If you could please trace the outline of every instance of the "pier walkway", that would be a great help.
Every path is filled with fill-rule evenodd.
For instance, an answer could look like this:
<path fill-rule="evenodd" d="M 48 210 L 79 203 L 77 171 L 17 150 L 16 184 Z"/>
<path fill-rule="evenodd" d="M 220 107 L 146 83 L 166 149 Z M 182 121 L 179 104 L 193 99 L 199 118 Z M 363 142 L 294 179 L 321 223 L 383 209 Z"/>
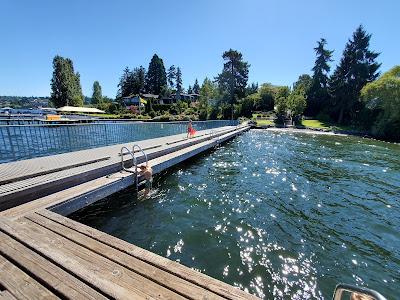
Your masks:
<path fill-rule="evenodd" d="M 259 299 L 246 292 L 177 263 L 102 232 L 67 218 L 68 214 L 119 190 L 131 186 L 133 182 L 133 174 L 121 170 L 120 145 L 97 148 L 94 152 L 89 150 L 37 159 L 12 163 L 21 168 L 12 170 L 9 164 L 0 165 L 2 185 L 0 203 L 15 207 L 0 212 L 0 299 Z M 184 134 L 146 141 L 137 142 L 146 152 L 149 157 L 149 162 L 156 173 L 185 160 L 206 150 L 247 130 L 248 126 L 218 128 L 217 131 L 201 131 L 195 139 L 186 139 Z M 3 197 L 13 192 L 18 202 L 27 202 L 18 206 L 11 197 Z M 143 163 L 144 157 L 137 155 Z M 20 170 L 26 171 L 21 175 Z"/>
<path fill-rule="evenodd" d="M 211 139 L 212 138 L 216 139 L 220 136 L 236 130 L 236 126 L 227 126 L 216 129 L 199 131 L 195 138 L 187 139 L 185 134 L 181 134 L 158 138 L 91 149 L 56 155 L 0 164 L 0 211 L 65 189 L 97 178 L 115 173 L 121 171 L 121 159 L 120 152 L 122 146 L 127 146 L 131 149 L 133 144 L 139 145 L 145 152 L 149 160 L 189 147 Z M 127 167 L 132 163 L 132 158 L 127 154 L 125 159 Z M 139 163 L 144 162 L 144 157 L 141 153 L 137 153 L 137 158 Z"/>

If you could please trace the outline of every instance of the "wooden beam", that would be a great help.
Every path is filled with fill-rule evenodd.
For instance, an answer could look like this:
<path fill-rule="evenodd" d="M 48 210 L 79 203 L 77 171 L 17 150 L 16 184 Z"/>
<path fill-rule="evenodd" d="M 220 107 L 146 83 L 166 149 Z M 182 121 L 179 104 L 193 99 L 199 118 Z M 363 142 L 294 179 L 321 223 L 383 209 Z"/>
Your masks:
<path fill-rule="evenodd" d="M 155 282 L 156 284 L 161 285 L 178 293 L 186 297 L 199 300 L 206 298 L 207 299 L 226 299 L 207 290 L 166 271 L 162 270 L 135 257 L 81 233 L 38 214 L 31 214 L 24 217 L 56 233 L 69 239 L 75 243 L 82 246 L 139 274 Z"/>
<path fill-rule="evenodd" d="M 0 253 L 5 256 L 12 258 L 16 264 L 20 265 L 38 281 L 51 290 L 54 289 L 58 295 L 72 299 L 107 299 L 104 296 L 84 283 L 46 259 L 4 233 L 0 232 L 0 240 L 1 244 Z"/>
<path fill-rule="evenodd" d="M 20 299 L 32 300 L 41 299 L 60 299 L 21 270 L 8 261 L 4 256 L 0 255 L 0 284 L 6 288 L 10 294 L 12 294 L 15 298 Z"/>
<path fill-rule="evenodd" d="M 228 284 L 196 271 L 163 257 L 139 247 L 95 229 L 62 216 L 53 212 L 46 210 L 37 211 L 37 213 L 58 223 L 70 228 L 117 249 L 145 262 L 155 266 L 202 287 L 226 298 L 231 299 L 260 299 L 256 297 Z"/>
<path fill-rule="evenodd" d="M 70 273 L 112 298 L 127 299 L 146 299 L 150 298 L 167 299 L 184 299 L 183 297 L 161 286 L 155 284 L 150 280 L 95 253 L 61 236 L 26 219 L 19 223 L 13 222 L 4 219 L 0 221 L 0 229 L 31 248 L 38 252 L 43 256 L 59 265 Z"/>

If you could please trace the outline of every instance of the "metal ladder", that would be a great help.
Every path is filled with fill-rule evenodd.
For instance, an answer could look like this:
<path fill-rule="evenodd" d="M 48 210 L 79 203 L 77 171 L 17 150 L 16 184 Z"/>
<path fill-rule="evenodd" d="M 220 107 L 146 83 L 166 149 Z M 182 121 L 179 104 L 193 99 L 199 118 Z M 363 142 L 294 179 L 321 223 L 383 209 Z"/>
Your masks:
<path fill-rule="evenodd" d="M 129 147 L 124 146 L 122 147 L 120 152 L 121 160 L 121 164 L 122 170 L 134 174 L 134 181 L 136 189 L 137 194 L 138 192 L 138 168 L 137 159 L 135 155 L 135 148 L 138 148 L 139 152 L 140 152 L 144 155 L 146 163 L 146 167 L 148 167 L 148 159 L 147 155 L 144 151 L 138 144 L 134 144 L 132 147 L 132 151 L 127 148 Z M 126 168 L 124 162 L 124 155 L 129 153 L 132 157 L 132 167 L 135 167 L 133 171 L 132 168 Z M 127 152 L 123 153 L 125 149 Z"/>

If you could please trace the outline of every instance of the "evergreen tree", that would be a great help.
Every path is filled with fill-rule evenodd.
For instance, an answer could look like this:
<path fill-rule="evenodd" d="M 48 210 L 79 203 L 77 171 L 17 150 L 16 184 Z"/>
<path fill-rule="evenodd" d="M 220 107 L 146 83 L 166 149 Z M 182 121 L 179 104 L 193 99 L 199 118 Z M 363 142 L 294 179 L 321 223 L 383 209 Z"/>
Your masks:
<path fill-rule="evenodd" d="M 138 67 L 140 68 L 135 68 L 132 73 L 131 78 L 132 82 L 131 87 L 132 88 L 131 93 L 134 94 L 139 94 L 144 92 L 145 86 L 145 80 L 146 72 L 144 67 L 142 66 Z"/>
<path fill-rule="evenodd" d="M 176 75 L 176 68 L 173 64 L 168 70 L 167 78 L 169 87 L 170 89 L 174 89 L 175 85 Z"/>
<path fill-rule="evenodd" d="M 353 34 L 352 38 L 347 43 L 340 62 L 330 80 L 330 91 L 333 99 L 334 111 L 337 117 L 338 123 L 343 123 L 355 118 L 355 113 L 362 108 L 362 103 L 359 99 L 361 90 L 366 84 L 375 80 L 379 75 L 378 69 L 381 65 L 375 61 L 380 54 L 369 50 L 369 46 L 371 35 L 366 33 L 363 27 L 359 26 Z"/>
<path fill-rule="evenodd" d="M 222 56 L 225 62 L 223 67 L 223 71 L 217 76 L 216 80 L 218 83 L 220 89 L 227 94 L 230 99 L 230 103 L 231 117 L 233 120 L 234 103 L 239 99 L 245 96 L 245 94 L 248 78 L 248 74 L 250 65 L 244 61 L 241 53 L 235 50 L 231 49 L 228 51 L 224 52 Z"/>
<path fill-rule="evenodd" d="M 313 74 L 312 79 L 312 83 L 309 89 L 306 94 L 307 101 L 307 105 L 305 113 L 307 115 L 314 116 L 318 114 L 321 110 L 324 105 L 328 103 L 329 96 L 328 89 L 329 76 L 330 68 L 329 64 L 332 60 L 332 55 L 333 51 L 325 49 L 327 43 L 325 39 L 321 38 L 317 43 L 317 45 L 314 49 L 316 56 L 314 67 L 312 68 Z"/>
<path fill-rule="evenodd" d="M 167 84 L 167 78 L 165 68 L 163 62 L 163 60 L 156 55 L 158 54 L 154 54 L 149 64 L 148 72 L 147 72 L 145 81 L 146 91 L 153 94 L 158 95 L 166 88 Z"/>
<path fill-rule="evenodd" d="M 93 90 L 92 99 L 91 103 L 96 105 L 101 103 L 102 101 L 103 103 L 102 91 L 101 87 L 98 81 L 95 81 L 93 84 Z"/>
<path fill-rule="evenodd" d="M 131 72 L 128 67 L 125 67 L 124 71 L 123 69 L 123 74 L 121 75 L 120 80 L 118 86 L 118 90 L 116 98 L 119 99 L 130 95 L 130 89 L 129 82 L 131 77 Z"/>
<path fill-rule="evenodd" d="M 83 106 L 83 96 L 80 83 L 80 77 L 79 73 L 75 73 L 72 61 L 68 58 L 64 58 L 58 55 L 53 58 L 53 73 L 51 81 L 51 100 L 55 107 L 59 107 L 68 105 L 75 106 Z"/>
<path fill-rule="evenodd" d="M 177 67 L 176 74 L 176 91 L 177 99 L 180 100 L 180 96 L 182 92 L 182 73 L 180 67 Z"/>
<path fill-rule="evenodd" d="M 199 94 L 200 90 L 200 87 L 197 79 L 196 77 L 195 84 L 194 82 L 192 93 L 197 94 Z"/>
<path fill-rule="evenodd" d="M 188 94 L 192 94 L 193 92 L 193 90 L 190 84 L 187 91 Z"/>
<path fill-rule="evenodd" d="M 118 85 L 119 89 L 117 94 L 117 98 L 128 97 L 126 96 L 136 95 L 145 92 L 145 81 L 146 73 L 145 68 L 141 66 L 136 68 L 132 71 L 127 67 L 124 69 L 123 74 L 120 78 L 120 81 Z"/>

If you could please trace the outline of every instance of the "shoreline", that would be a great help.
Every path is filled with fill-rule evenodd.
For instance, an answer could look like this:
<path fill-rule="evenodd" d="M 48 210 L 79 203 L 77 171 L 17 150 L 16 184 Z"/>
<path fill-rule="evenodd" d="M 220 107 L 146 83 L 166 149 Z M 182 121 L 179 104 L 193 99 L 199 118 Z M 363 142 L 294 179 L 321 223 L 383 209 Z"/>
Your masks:
<path fill-rule="evenodd" d="M 359 132 L 347 132 L 343 131 L 325 130 L 314 128 L 309 128 L 303 127 L 305 128 L 297 127 L 286 127 L 264 126 L 253 126 L 252 129 L 258 129 L 258 130 L 262 129 L 272 131 L 290 132 L 299 133 L 311 134 L 324 135 L 347 136 L 353 136 L 368 139 L 396 145 L 400 145 L 400 143 L 396 142 L 386 141 L 388 140 L 379 139 L 365 133 Z"/>
<path fill-rule="evenodd" d="M 289 132 L 304 133 L 308 134 L 327 135 L 350 136 L 349 135 L 351 134 L 332 132 L 334 131 L 327 131 L 315 130 L 307 128 L 302 129 L 300 128 L 295 128 L 271 127 L 262 128 L 258 127 L 255 127 L 252 129 L 261 129 L 270 131 Z"/>

